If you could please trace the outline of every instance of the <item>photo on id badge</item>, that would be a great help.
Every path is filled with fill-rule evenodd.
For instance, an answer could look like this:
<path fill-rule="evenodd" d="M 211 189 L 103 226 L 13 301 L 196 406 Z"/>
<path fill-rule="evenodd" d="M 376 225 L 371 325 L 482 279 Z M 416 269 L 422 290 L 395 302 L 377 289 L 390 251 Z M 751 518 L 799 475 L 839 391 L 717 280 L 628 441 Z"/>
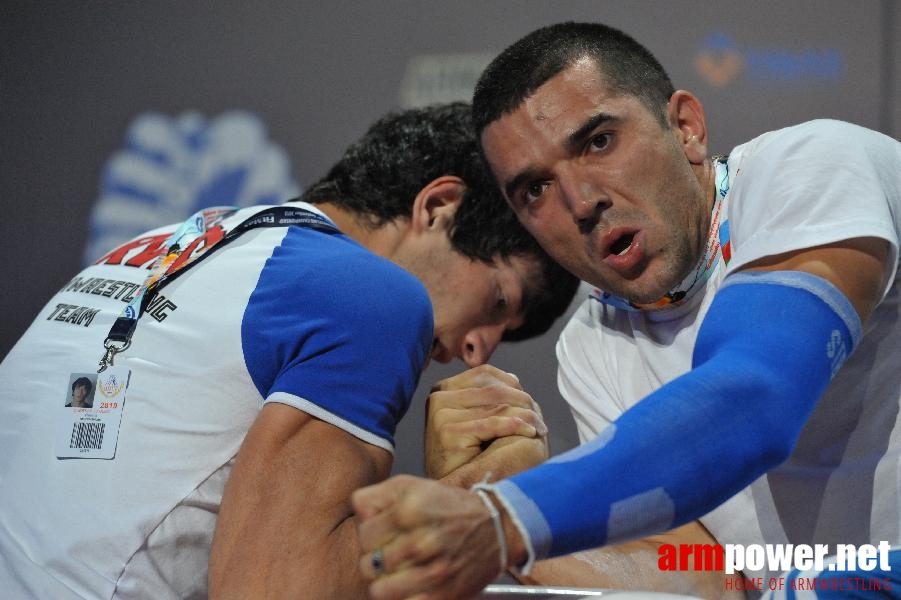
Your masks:
<path fill-rule="evenodd" d="M 78 408 L 93 408 L 96 385 L 97 375 L 89 373 L 71 373 L 65 401 L 65 407 Z"/>
<path fill-rule="evenodd" d="M 99 374 L 95 373 L 76 372 L 69 375 L 66 395 L 65 408 L 61 410 L 55 444 L 57 457 L 61 459 L 73 458 L 92 459 L 111 459 L 115 457 L 126 392 L 130 379 L 130 370 L 123 367 L 109 367 Z"/>

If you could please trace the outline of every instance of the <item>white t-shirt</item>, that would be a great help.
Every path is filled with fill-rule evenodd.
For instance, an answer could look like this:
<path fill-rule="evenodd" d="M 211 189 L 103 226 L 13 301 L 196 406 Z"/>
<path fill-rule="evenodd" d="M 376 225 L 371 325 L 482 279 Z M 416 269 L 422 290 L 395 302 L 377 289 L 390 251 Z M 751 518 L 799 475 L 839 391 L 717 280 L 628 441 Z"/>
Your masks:
<path fill-rule="evenodd" d="M 891 242 L 884 298 L 869 320 L 858 348 L 837 374 L 806 425 L 789 460 L 701 519 L 721 544 L 803 543 L 856 544 L 880 542 L 901 543 L 901 278 L 897 277 L 899 239 L 901 235 L 901 144 L 885 136 L 844 122 L 820 120 L 765 134 L 733 150 L 728 157 L 730 188 L 724 203 L 731 234 L 731 262 L 717 264 L 704 290 L 679 307 L 644 313 L 619 310 L 588 298 L 566 326 L 557 345 L 560 390 L 571 407 L 582 442 L 588 441 L 652 391 L 690 369 L 694 344 L 701 322 L 724 278 L 755 259 L 858 237 L 878 237 Z"/>
<path fill-rule="evenodd" d="M 131 369 L 114 458 L 57 458 L 61 434 L 67 442 L 75 410 L 102 411 L 102 393 L 95 393 L 93 409 L 66 408 L 73 380 L 95 377 L 105 337 L 148 270 L 172 227 L 151 232 L 108 254 L 63 286 L 0 365 L 0 568 L 0 598 L 204 598 L 210 545 L 224 487 L 244 435 L 266 401 L 291 405 L 329 423 L 366 442 L 392 452 L 394 428 L 408 406 L 431 345 L 433 316 L 426 290 L 414 276 L 339 233 L 325 233 L 308 228 L 276 226 L 253 229 L 212 253 L 164 288 L 139 321 L 130 347 L 116 356 L 115 367 Z M 261 208 L 244 209 L 228 219 L 240 223 Z M 317 212 L 310 205 L 290 203 Z M 310 448 L 315 455 L 328 449 Z"/>

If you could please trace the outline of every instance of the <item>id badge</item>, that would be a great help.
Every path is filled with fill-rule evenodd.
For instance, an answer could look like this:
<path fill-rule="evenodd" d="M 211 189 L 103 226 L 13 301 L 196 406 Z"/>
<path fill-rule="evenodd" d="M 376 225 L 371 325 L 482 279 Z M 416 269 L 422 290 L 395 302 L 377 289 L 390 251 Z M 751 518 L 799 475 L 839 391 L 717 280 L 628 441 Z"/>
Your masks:
<path fill-rule="evenodd" d="M 66 391 L 64 404 L 60 409 L 59 427 L 56 439 L 56 457 L 61 458 L 77 458 L 114 459 L 125 399 L 130 377 L 130 369 L 122 367 L 109 367 L 101 373 L 71 373 Z"/>

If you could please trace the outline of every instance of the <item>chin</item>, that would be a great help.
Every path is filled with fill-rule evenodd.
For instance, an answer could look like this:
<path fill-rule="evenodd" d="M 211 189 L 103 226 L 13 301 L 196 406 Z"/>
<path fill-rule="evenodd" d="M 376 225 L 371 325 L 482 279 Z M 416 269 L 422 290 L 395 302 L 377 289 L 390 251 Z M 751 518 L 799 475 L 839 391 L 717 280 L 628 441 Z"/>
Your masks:
<path fill-rule="evenodd" d="M 638 304 L 653 304 L 665 296 L 679 282 L 668 285 L 660 285 L 659 280 L 649 285 L 637 284 L 633 286 L 626 286 L 627 289 L 620 294 L 614 291 L 613 293 L 627 299 L 632 302 Z"/>
<path fill-rule="evenodd" d="M 681 278 L 674 278 L 664 273 L 653 274 L 646 270 L 634 279 L 620 279 L 612 283 L 593 273 L 587 273 L 579 278 L 604 291 L 638 304 L 648 304 L 656 302 L 680 282 Z"/>

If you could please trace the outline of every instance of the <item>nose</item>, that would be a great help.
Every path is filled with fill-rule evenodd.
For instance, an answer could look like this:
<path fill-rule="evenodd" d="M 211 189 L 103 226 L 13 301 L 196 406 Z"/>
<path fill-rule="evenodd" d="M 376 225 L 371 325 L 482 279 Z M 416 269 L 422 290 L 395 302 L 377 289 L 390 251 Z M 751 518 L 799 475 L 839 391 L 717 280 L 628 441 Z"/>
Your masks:
<path fill-rule="evenodd" d="M 501 341 L 505 328 L 505 324 L 497 324 L 499 325 L 486 326 L 473 329 L 468 332 L 464 337 L 461 352 L 461 359 L 470 367 L 475 367 L 486 363 L 489 359 Z"/>
<path fill-rule="evenodd" d="M 610 203 L 591 181 L 572 168 L 561 172 L 558 177 L 558 184 L 565 203 L 573 219 L 580 231 L 586 232 L 595 228 L 604 209 L 608 207 Z"/>

